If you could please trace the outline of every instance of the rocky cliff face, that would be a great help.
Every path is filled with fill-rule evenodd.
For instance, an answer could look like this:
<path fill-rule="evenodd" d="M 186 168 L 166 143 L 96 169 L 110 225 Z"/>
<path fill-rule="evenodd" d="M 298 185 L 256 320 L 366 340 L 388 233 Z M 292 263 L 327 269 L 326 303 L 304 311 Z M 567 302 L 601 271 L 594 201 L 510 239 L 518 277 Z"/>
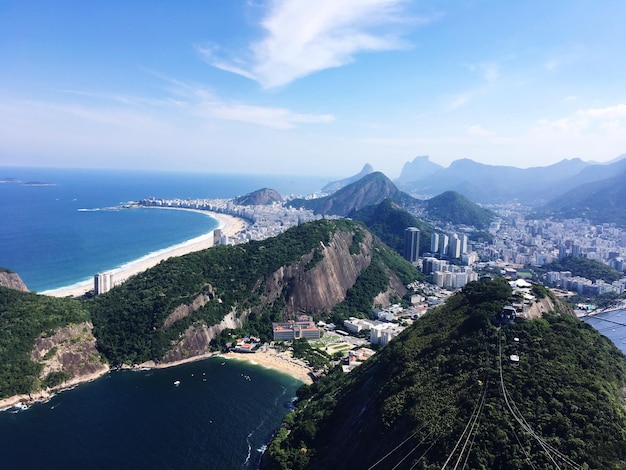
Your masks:
<path fill-rule="evenodd" d="M 266 281 L 266 291 L 269 298 L 276 297 L 284 292 L 286 301 L 286 305 L 282 315 L 291 319 L 295 314 L 304 312 L 316 314 L 331 310 L 334 306 L 345 299 L 346 291 L 353 286 L 361 272 L 370 265 L 372 254 L 372 236 L 368 231 L 365 239 L 360 245 L 360 251 L 355 254 L 350 254 L 350 247 L 353 242 L 353 234 L 346 232 L 336 232 L 328 246 L 321 245 L 320 248 L 323 258 L 311 267 L 311 256 L 303 258 L 300 263 L 280 268 Z"/>
<path fill-rule="evenodd" d="M 262 294 L 257 309 L 284 298 L 283 319 L 293 318 L 300 313 L 317 314 L 330 311 L 339 303 L 345 300 L 346 293 L 355 283 L 360 274 L 370 265 L 377 242 L 369 231 L 363 231 L 363 239 L 358 244 L 358 250 L 355 249 L 354 233 L 349 231 L 335 231 L 328 244 L 320 243 L 319 247 L 302 257 L 299 262 L 281 267 L 260 283 Z M 226 329 L 233 329 L 241 327 L 251 310 L 239 310 L 235 309 L 218 324 L 210 327 L 201 322 L 189 327 L 163 358 L 161 363 L 170 363 L 208 354 L 211 341 Z M 402 296 L 406 293 L 405 288 L 394 273 L 388 271 L 389 285 L 387 290 L 376 297 L 376 304 L 389 305 L 389 295 Z M 200 296 L 190 305 L 180 305 L 167 317 L 166 326 L 170 327 L 174 322 L 187 316 L 210 299 Z"/>
<path fill-rule="evenodd" d="M 65 378 L 56 385 L 61 387 L 68 386 L 103 374 L 108 371 L 108 366 L 102 359 L 96 348 L 96 340 L 92 332 L 93 326 L 89 321 L 60 328 L 52 335 L 38 338 L 35 343 L 35 347 L 31 353 L 31 360 L 44 365 L 39 377 L 45 383 L 46 378 L 52 373 L 63 373 Z"/>
<path fill-rule="evenodd" d="M 24 292 L 28 292 L 29 291 L 27 287 L 18 274 L 10 271 L 4 270 L 0 270 L 0 286 L 2 286 Z"/>

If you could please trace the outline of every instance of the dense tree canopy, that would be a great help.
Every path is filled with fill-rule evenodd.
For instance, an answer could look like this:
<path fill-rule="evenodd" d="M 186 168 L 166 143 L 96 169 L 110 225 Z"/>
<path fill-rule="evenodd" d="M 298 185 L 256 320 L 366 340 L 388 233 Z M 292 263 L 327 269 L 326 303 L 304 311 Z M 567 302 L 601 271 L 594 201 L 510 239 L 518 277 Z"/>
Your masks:
<path fill-rule="evenodd" d="M 490 320 L 507 303 L 511 290 L 504 280 L 485 281 L 469 284 L 444 305 L 423 317 L 366 363 L 346 376 L 337 368 L 324 379 L 300 390 L 297 407 L 269 447 L 263 468 L 404 468 L 439 469 L 451 462 L 464 463 L 467 468 L 546 469 L 559 468 L 622 468 L 626 457 L 626 417 L 623 387 L 626 376 L 626 360 L 610 341 L 582 322 L 566 314 L 548 313 L 541 319 L 519 322 L 502 329 L 492 327 Z M 510 356 L 518 357 L 520 361 L 512 362 Z"/>

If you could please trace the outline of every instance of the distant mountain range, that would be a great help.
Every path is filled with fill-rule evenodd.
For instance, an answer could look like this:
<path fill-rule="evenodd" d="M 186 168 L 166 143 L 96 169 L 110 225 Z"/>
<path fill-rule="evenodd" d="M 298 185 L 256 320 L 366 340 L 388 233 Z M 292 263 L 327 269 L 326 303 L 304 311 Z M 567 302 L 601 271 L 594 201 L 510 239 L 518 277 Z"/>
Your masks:
<path fill-rule="evenodd" d="M 293 207 L 302 207 L 323 215 L 334 215 L 344 217 L 350 217 L 362 210 L 379 204 L 388 199 L 410 213 L 419 214 L 442 223 L 450 223 L 456 225 L 462 224 L 482 229 L 487 227 L 495 215 L 491 212 L 486 210 L 475 204 L 459 193 L 448 191 L 428 200 L 421 200 L 413 197 L 397 188 L 390 179 L 380 172 L 374 172 L 342 188 L 329 196 L 313 199 L 297 199 L 290 202 Z"/>
<path fill-rule="evenodd" d="M 468 159 L 455 160 L 447 169 L 429 161 L 425 156 L 418 157 L 412 162 L 406 163 L 399 178 L 395 181 L 400 189 L 414 195 L 436 195 L 448 191 L 455 191 L 478 203 L 502 203 L 516 201 L 534 205 L 541 205 L 583 184 L 608 179 L 626 170 L 626 153 L 607 164 L 588 163 L 576 158 L 562 161 L 549 166 L 523 169 L 510 166 L 485 165 Z"/>
<path fill-rule="evenodd" d="M 355 175 L 350 177 L 329 183 L 322 188 L 322 193 L 331 193 L 336 191 L 346 186 L 359 180 L 365 176 L 370 174 L 374 172 L 373 167 L 369 164 L 365 164 L 361 171 Z"/>
<path fill-rule="evenodd" d="M 537 215 L 543 217 L 551 216 L 559 218 L 585 218 L 596 224 L 611 222 L 626 228 L 626 208 L 624 204 L 626 200 L 626 169 L 623 172 L 613 177 L 580 185 L 547 203 L 539 209 Z"/>

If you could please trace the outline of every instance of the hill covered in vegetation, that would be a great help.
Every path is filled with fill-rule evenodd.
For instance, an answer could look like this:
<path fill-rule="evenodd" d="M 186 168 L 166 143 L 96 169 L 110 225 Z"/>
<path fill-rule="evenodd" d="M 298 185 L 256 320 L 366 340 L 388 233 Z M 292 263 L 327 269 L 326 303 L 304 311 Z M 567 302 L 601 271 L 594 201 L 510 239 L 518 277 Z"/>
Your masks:
<path fill-rule="evenodd" d="M 235 336 L 250 334 L 267 341 L 272 340 L 272 322 L 293 319 L 297 314 L 306 313 L 318 318 L 341 320 L 350 316 L 369 316 L 375 299 L 397 300 L 406 294 L 405 285 L 419 276 L 417 270 L 374 236 L 361 223 L 345 220 L 320 220 L 295 227 L 276 237 L 234 246 L 220 246 L 165 261 L 106 293 L 87 300 L 54 298 L 0 287 L 0 398 L 39 391 L 77 376 L 101 371 L 105 365 L 100 355 L 113 366 L 153 362 L 171 362 L 204 354 L 221 347 Z"/>
<path fill-rule="evenodd" d="M 593 224 L 614 223 L 621 227 L 626 227 L 626 210 L 624 210 L 624 202 L 626 198 L 626 187 L 624 183 L 626 172 L 622 170 L 621 174 L 610 178 L 581 185 L 552 200 L 538 211 L 543 217 L 552 216 L 565 219 L 572 218 L 580 218 L 589 219 Z"/>
<path fill-rule="evenodd" d="M 420 204 L 418 200 L 401 191 L 382 172 L 373 172 L 348 185 L 341 188 L 329 196 L 313 199 L 294 199 L 289 204 L 294 207 L 302 207 L 312 210 L 317 214 L 334 215 L 345 217 L 350 213 L 371 205 L 375 205 L 389 198 L 404 207 Z"/>
<path fill-rule="evenodd" d="M 407 227 L 417 227 L 420 231 L 420 254 L 430 250 L 430 242 L 431 236 L 436 230 L 431 224 L 416 217 L 406 211 L 398 204 L 391 199 L 386 199 L 379 204 L 369 206 L 349 214 L 350 218 L 361 221 L 376 235 L 385 243 L 403 256 L 404 256 L 404 232 Z"/>
<path fill-rule="evenodd" d="M 99 348 L 113 364 L 135 364 L 150 361 L 173 361 L 202 354 L 227 342 L 227 332 L 240 328 L 265 340 L 272 340 L 271 322 L 294 318 L 296 314 L 305 313 L 327 319 L 334 313 L 340 317 L 354 313 L 369 314 L 375 297 L 382 293 L 393 298 L 402 297 L 406 292 L 404 285 L 418 277 L 416 269 L 379 241 L 361 224 L 345 220 L 320 220 L 295 227 L 274 238 L 232 246 L 220 246 L 165 261 L 154 268 L 132 278 L 122 285 L 91 300 L 90 307 Z"/>
<path fill-rule="evenodd" d="M 476 227 L 478 230 L 488 228 L 495 215 L 493 212 L 482 208 L 469 200 L 465 196 L 453 191 L 448 191 L 425 201 L 424 205 L 429 218 L 443 222 L 450 223 L 454 225 L 464 225 Z"/>
<path fill-rule="evenodd" d="M 288 415 L 264 456 L 261 468 L 300 469 L 350 469 L 354 468 L 385 469 L 496 468 L 517 469 L 590 468 L 621 469 L 626 459 L 626 417 L 623 386 L 626 379 L 626 359 L 612 343 L 589 326 L 568 314 L 552 312 L 539 319 L 518 322 L 499 330 L 490 321 L 508 301 L 511 294 L 510 286 L 503 279 L 469 283 L 443 306 L 424 316 L 371 359 L 347 375 L 335 368 L 325 379 L 299 390 L 296 410 Z"/>
<path fill-rule="evenodd" d="M 60 328 L 85 322 L 89 319 L 89 313 L 83 304 L 76 300 L 54 298 L 16 290 L 0 286 L 0 399 L 19 394 L 35 392 L 44 387 L 56 385 L 55 374 L 41 376 L 45 365 L 32 357 L 37 338 L 50 336 Z"/>

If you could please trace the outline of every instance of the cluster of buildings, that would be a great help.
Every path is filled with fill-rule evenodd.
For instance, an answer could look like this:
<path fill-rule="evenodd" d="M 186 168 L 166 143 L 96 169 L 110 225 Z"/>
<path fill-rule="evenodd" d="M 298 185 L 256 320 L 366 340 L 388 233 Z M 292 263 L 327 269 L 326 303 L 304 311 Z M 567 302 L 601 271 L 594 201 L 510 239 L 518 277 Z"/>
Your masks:
<path fill-rule="evenodd" d="M 507 221 L 501 220 L 492 223 L 489 231 L 494 237 L 493 243 L 473 246 L 481 256 L 521 265 L 541 266 L 566 257 L 583 257 L 604 263 L 621 272 L 624 271 L 626 255 L 626 230 L 609 223 L 595 225 L 580 218 L 557 221 L 549 219 L 543 220 L 527 220 L 522 212 L 517 213 L 509 210 Z"/>
<path fill-rule="evenodd" d="M 278 235 L 289 228 L 305 222 L 321 219 L 322 215 L 315 215 L 313 211 L 301 208 L 298 209 L 286 206 L 279 202 L 266 205 L 255 205 L 247 206 L 235 204 L 232 199 L 167 199 L 147 198 L 136 203 L 141 206 L 190 209 L 201 210 L 227 214 L 247 220 L 249 223 L 248 227 L 234 238 L 225 237 L 220 240 L 219 244 L 234 244 L 246 242 L 250 240 L 261 240 Z"/>
<path fill-rule="evenodd" d="M 452 289 L 461 288 L 470 282 L 478 279 L 478 274 L 473 271 L 471 266 L 478 261 L 478 253 L 469 251 L 469 239 L 466 233 L 459 235 L 455 233 L 449 235 L 442 233 L 433 233 L 431 237 L 430 252 L 425 254 L 423 258 L 419 257 L 420 239 L 420 231 L 415 227 L 407 227 L 404 233 L 404 252 L 405 258 L 416 266 L 421 267 L 423 273 L 431 275 L 431 282 L 440 287 Z M 463 266 L 448 263 L 449 259 L 461 259 Z"/>
<path fill-rule="evenodd" d="M 556 272 L 554 271 L 546 273 L 544 281 L 547 285 L 576 293 L 582 296 L 591 297 L 611 293 L 622 294 L 625 289 L 625 284 L 624 280 L 619 280 L 612 283 L 608 283 L 600 279 L 593 280 L 578 276 L 572 276 L 571 271 L 564 271 Z"/>
<path fill-rule="evenodd" d="M 299 315 L 296 319 L 292 321 L 272 323 L 274 341 L 291 341 L 301 339 L 319 339 L 321 335 L 321 330 L 316 325 L 311 316 L 305 315 Z"/>

